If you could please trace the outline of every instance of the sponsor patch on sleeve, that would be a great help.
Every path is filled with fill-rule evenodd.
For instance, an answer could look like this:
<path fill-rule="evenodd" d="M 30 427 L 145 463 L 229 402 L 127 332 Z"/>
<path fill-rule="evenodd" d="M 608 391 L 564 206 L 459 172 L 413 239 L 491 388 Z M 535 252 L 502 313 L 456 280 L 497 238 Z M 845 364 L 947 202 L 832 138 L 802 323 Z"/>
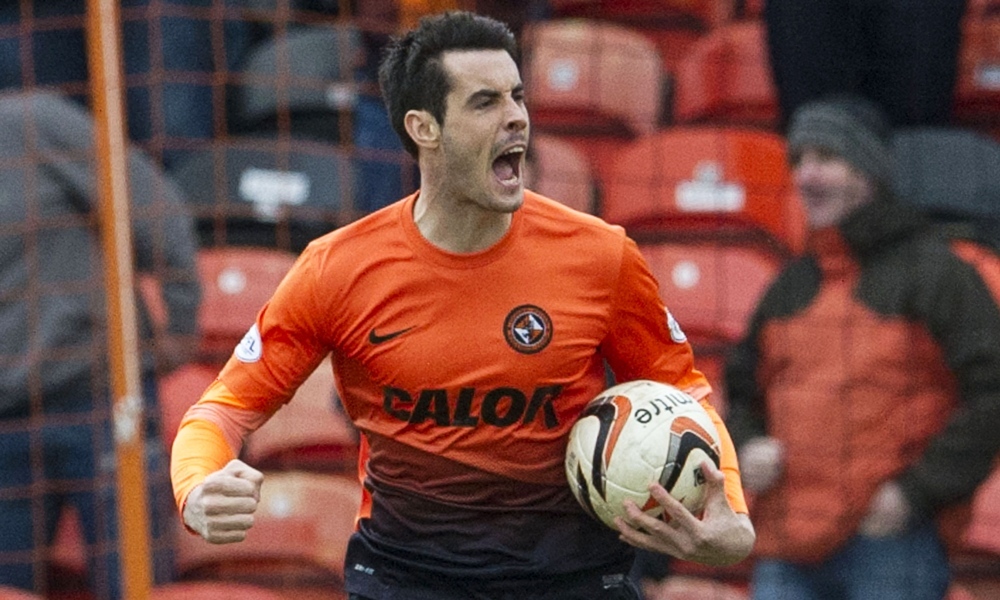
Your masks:
<path fill-rule="evenodd" d="M 681 328 L 679 324 L 668 309 L 666 312 L 667 324 L 671 339 L 676 343 L 685 343 L 687 339 L 686 335 Z"/>
<path fill-rule="evenodd" d="M 258 361 L 262 355 L 262 343 L 259 331 L 255 323 L 249 330 L 242 339 L 235 349 L 235 355 L 238 360 L 245 363 L 253 363 Z"/>

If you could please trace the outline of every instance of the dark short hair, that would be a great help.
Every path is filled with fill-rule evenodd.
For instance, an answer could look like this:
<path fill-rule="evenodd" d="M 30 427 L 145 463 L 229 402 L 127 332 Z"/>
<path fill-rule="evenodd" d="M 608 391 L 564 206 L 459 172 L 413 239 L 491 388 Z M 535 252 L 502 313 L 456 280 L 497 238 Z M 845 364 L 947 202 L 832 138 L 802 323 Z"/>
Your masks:
<path fill-rule="evenodd" d="M 451 89 L 451 84 L 442 65 L 441 54 L 453 50 L 504 50 L 517 61 L 517 46 L 515 36 L 507 25 L 494 19 L 464 11 L 450 11 L 421 19 L 418 27 L 400 36 L 392 38 L 384 50 L 379 70 L 379 83 L 392 125 L 407 151 L 413 156 L 417 156 L 418 148 L 405 130 L 404 117 L 409 110 L 426 110 L 443 124 L 446 107 L 446 98 Z"/>

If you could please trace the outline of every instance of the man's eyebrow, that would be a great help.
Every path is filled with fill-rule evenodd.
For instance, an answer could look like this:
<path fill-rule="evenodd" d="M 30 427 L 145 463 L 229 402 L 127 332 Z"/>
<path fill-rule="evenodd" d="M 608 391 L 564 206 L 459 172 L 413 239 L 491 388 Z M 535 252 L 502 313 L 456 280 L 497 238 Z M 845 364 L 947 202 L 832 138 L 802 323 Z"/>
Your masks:
<path fill-rule="evenodd" d="M 502 93 L 494 89 L 482 89 L 472 93 L 467 101 L 467 104 L 474 104 L 481 100 L 491 100 L 496 99 L 502 96 Z M 524 84 L 519 84 L 511 90 L 511 93 L 516 95 L 524 92 Z"/>
<path fill-rule="evenodd" d="M 482 89 L 471 94 L 467 101 L 467 104 L 475 104 L 482 100 L 492 100 L 501 97 L 501 93 L 492 89 Z"/>

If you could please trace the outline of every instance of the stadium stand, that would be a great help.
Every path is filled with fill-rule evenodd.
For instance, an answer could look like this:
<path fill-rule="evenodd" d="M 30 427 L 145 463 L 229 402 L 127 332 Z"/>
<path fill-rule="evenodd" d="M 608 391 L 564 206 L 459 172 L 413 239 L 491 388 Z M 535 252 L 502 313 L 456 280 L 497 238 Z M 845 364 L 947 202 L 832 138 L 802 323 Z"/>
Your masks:
<path fill-rule="evenodd" d="M 202 282 L 203 296 L 198 315 L 198 330 L 201 341 L 199 351 L 201 362 L 220 364 L 226 360 L 255 321 L 257 313 L 270 297 L 295 260 L 295 254 L 268 248 L 240 247 L 200 248 L 197 259 L 199 275 Z"/>
<path fill-rule="evenodd" d="M 804 244 L 805 224 L 801 206 L 793 195 L 783 139 L 776 134 L 749 129 L 705 126 L 666 128 L 638 139 L 624 148 L 604 174 L 601 214 L 608 221 L 623 225 L 637 238 L 693 236 L 729 237 L 734 240 L 768 247 L 780 255 L 799 252 Z"/>
<path fill-rule="evenodd" d="M 667 76 L 656 47 L 649 39 L 633 29 L 616 23 L 590 19 L 556 19 L 526 24 L 522 41 L 523 61 L 522 76 L 530 93 L 529 99 L 533 131 L 553 134 L 575 145 L 586 156 L 596 180 L 601 180 L 601 170 L 611 163 L 611 159 L 634 137 L 651 133 L 659 127 L 666 106 Z"/>
<path fill-rule="evenodd" d="M 533 128 L 526 178 L 533 190 L 627 227 L 658 277 L 665 301 L 696 347 L 698 365 L 717 389 L 712 402 L 725 414 L 725 391 L 720 374 L 723 356 L 779 264 L 805 246 L 801 208 L 791 194 L 761 20 L 764 0 L 547 0 L 551 19 L 527 24 L 522 40 L 523 68 Z M 201 363 L 190 364 L 159 380 L 163 442 L 169 447 L 182 414 L 210 383 L 302 247 L 311 239 L 395 200 L 418 187 L 413 166 L 388 123 L 370 68 L 381 42 L 400 25 L 441 8 L 479 8 L 473 0 L 127 0 L 122 2 L 130 131 L 173 173 L 198 216 L 205 293 Z M 322 366 L 275 418 L 248 439 L 244 457 L 267 471 L 258 523 L 245 544 L 213 547 L 177 526 L 181 583 L 153 588 L 152 600 L 280 600 L 342 599 L 343 549 L 363 492 L 357 480 L 359 441 L 340 411 L 328 364 Z M 904 131 L 896 140 L 903 194 L 945 222 L 971 223 L 1000 245 L 1000 214 L 995 177 L 1000 167 L 987 135 L 1000 141 L 1000 0 L 968 0 L 955 101 L 956 122 L 970 130 Z M 82 13 L 60 9 L 79 0 L 13 0 L 0 13 L 1 85 L 45 86 L 59 87 L 83 101 L 90 100 L 79 53 L 66 51 L 67 43 L 82 46 Z M 977 492 L 964 552 L 953 559 L 956 582 L 947 600 L 995 600 L 1000 594 L 1000 470 Z M 646 599 L 746 600 L 750 561 L 721 570 L 672 561 L 670 577 L 651 588 Z M 48 600 L 93 600 L 85 581 L 85 550 L 73 510 L 65 513 L 52 546 Z M 41 600 L 41 596 L 0 587 L 0 600 Z M 54 53 L 60 67 L 79 71 L 61 82 L 51 69 Z M 180 38 L 201 40 L 178 50 Z"/>
<path fill-rule="evenodd" d="M 896 162 L 896 186 L 901 198 L 916 205 L 936 219 L 947 224 L 966 224 L 972 227 L 976 234 L 1000 248 L 1000 141 L 972 130 L 953 128 L 913 128 L 899 131 L 894 137 L 894 151 Z"/>
<path fill-rule="evenodd" d="M 596 212 L 596 184 L 586 156 L 573 144 L 554 135 L 542 133 L 532 135 L 527 160 L 526 186 L 541 194 L 564 203 L 577 210 L 593 214 Z"/>
<path fill-rule="evenodd" d="M 188 156 L 176 169 L 175 178 L 192 205 L 201 246 L 254 246 L 299 252 L 313 239 L 356 217 L 353 208 L 354 168 L 348 151 L 340 146 L 316 141 L 279 139 L 265 144 L 251 136 L 225 138 L 215 142 L 209 147 L 189 152 Z"/>
<path fill-rule="evenodd" d="M 158 386 L 161 430 L 161 435 L 164 446 L 169 451 L 185 413 L 215 379 L 219 371 L 218 363 L 207 364 L 194 362 L 183 366 L 159 379 Z"/>
<path fill-rule="evenodd" d="M 152 588 L 148 600 L 287 600 L 288 596 L 266 588 L 246 584 L 227 582 L 181 582 Z"/>
<path fill-rule="evenodd" d="M 228 124 L 233 132 L 262 137 L 275 138 L 286 132 L 293 137 L 336 143 L 350 139 L 351 115 L 357 96 L 352 73 L 361 61 L 360 32 L 352 25 L 332 25 L 295 27 L 259 42 L 250 49 L 238 68 L 240 83 L 233 85 L 229 95 Z"/>
<path fill-rule="evenodd" d="M 738 587 L 704 578 L 685 576 L 671 576 L 653 586 L 646 592 L 646 600 L 749 600 L 750 596 L 746 591 Z"/>
<path fill-rule="evenodd" d="M 616 24 L 586 19 L 569 19 L 533 23 L 526 27 L 523 41 L 525 86 L 531 93 L 532 122 L 535 127 L 551 132 L 632 135 L 652 132 L 658 125 L 663 105 L 664 74 L 657 50 L 648 39 L 628 28 Z"/>
<path fill-rule="evenodd" d="M 731 17 L 734 0 L 548 0 L 552 10 L 558 16 L 568 16 L 615 21 L 633 25 L 639 24 L 656 26 L 662 28 L 686 28 L 708 30 Z"/>
<path fill-rule="evenodd" d="M 778 111 L 777 94 L 771 74 L 763 23 L 758 20 L 727 23 L 713 29 L 695 42 L 686 56 L 680 60 L 677 68 L 673 112 L 675 122 L 679 124 L 706 123 L 741 125 L 749 125 L 773 130 L 778 124 Z"/>
<path fill-rule="evenodd" d="M 976 0 L 971 2 L 962 24 L 962 38 L 958 60 L 958 78 L 955 89 L 954 114 L 959 122 L 989 131 L 995 136 L 1000 132 L 1000 67 L 1000 4 L 993 0 Z"/>
<path fill-rule="evenodd" d="M 640 249 L 658 280 L 662 297 L 668 308 L 680 324 L 697 352 L 717 350 L 739 339 L 758 300 L 781 266 L 783 258 L 753 246 L 733 244 L 723 241 L 706 239 L 702 241 L 665 242 L 640 244 Z"/>
<path fill-rule="evenodd" d="M 5 586 L 0 586 L 0 600 L 44 600 L 43 596 L 38 595 L 22 590 Z"/>

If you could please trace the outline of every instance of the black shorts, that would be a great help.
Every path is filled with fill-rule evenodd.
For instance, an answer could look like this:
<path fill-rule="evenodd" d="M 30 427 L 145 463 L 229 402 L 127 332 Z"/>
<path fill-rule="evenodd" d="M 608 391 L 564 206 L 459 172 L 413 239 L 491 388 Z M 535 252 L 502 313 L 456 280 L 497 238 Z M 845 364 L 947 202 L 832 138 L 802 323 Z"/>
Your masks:
<path fill-rule="evenodd" d="M 627 577 L 606 585 L 593 586 L 579 585 L 556 586 L 539 583 L 537 590 L 528 589 L 516 592 L 507 592 L 496 595 L 485 593 L 475 593 L 468 589 L 456 590 L 453 597 L 439 590 L 430 595 L 440 600 L 641 600 L 642 596 L 633 582 Z M 390 588 L 380 598 L 351 593 L 348 600 L 423 600 L 429 596 L 418 591 Z"/>

